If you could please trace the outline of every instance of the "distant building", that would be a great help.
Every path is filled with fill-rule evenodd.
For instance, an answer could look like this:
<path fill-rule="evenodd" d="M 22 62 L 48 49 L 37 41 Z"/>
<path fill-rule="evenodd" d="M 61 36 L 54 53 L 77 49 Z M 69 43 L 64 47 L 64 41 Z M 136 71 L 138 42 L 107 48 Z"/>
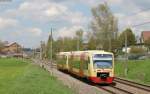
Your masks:
<path fill-rule="evenodd" d="M 127 49 L 124 47 L 122 48 L 122 52 L 126 52 L 126 49 L 128 54 L 129 52 L 130 54 L 131 47 L 127 47 Z"/>
<path fill-rule="evenodd" d="M 143 43 L 147 40 L 150 39 L 150 31 L 143 31 L 141 34 L 141 43 Z"/>
<path fill-rule="evenodd" d="M 22 48 L 18 43 L 14 42 L 15 43 L 8 44 L 8 43 L 3 46 L 5 47 L 3 47 L 1 52 L 7 54 L 11 53 L 12 54 L 17 53 L 21 53 L 22 52 Z"/>

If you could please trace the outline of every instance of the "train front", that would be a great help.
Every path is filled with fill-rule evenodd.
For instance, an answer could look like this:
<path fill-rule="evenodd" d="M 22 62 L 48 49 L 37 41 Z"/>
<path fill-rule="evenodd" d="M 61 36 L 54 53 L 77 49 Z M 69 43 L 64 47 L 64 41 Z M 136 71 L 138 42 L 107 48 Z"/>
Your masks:
<path fill-rule="evenodd" d="M 114 58 L 113 54 L 109 53 L 111 54 L 93 54 L 91 58 L 91 65 L 90 74 L 91 74 L 89 78 L 92 82 L 97 83 L 102 83 L 111 84 L 113 82 L 114 78 Z"/>

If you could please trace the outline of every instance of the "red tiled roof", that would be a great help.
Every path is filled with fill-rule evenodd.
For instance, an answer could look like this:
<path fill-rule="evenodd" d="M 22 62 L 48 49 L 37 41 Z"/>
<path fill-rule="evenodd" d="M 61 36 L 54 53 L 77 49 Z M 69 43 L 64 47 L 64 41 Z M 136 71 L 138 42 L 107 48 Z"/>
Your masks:
<path fill-rule="evenodd" d="M 142 37 L 144 41 L 149 39 L 150 37 L 150 31 L 143 31 L 142 33 Z"/>

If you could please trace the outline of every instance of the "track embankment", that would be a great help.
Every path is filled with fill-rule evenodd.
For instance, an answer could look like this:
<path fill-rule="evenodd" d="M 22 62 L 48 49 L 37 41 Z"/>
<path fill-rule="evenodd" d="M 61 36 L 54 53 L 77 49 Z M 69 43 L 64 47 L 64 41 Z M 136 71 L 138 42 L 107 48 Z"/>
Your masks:
<path fill-rule="evenodd" d="M 67 74 L 63 72 L 59 71 L 56 69 L 56 65 L 55 64 L 51 64 L 51 62 L 38 60 L 34 59 L 33 61 L 35 65 L 36 64 L 40 66 L 51 73 L 49 74 L 52 75 L 56 77 L 57 77 L 58 81 L 59 80 L 68 87 L 73 90 L 75 94 L 111 94 L 106 92 L 107 91 L 102 91 L 97 88 L 94 87 L 96 86 L 90 86 L 92 85 L 82 82 L 82 81 L 75 78 L 70 75 Z M 52 65 L 54 66 L 51 66 Z"/>
<path fill-rule="evenodd" d="M 73 76 L 57 70 L 56 65 L 51 63 L 52 62 L 37 60 L 34 59 L 33 61 L 34 63 L 39 65 L 43 68 L 50 72 L 50 74 L 54 76 L 63 83 L 70 88 L 74 90 L 75 94 L 150 94 L 149 91 L 150 93 L 150 86 L 148 86 L 140 84 L 130 81 L 119 78 L 115 78 L 114 83 L 110 85 L 101 85 L 88 83 L 87 81 L 82 80 L 79 78 L 73 77 Z"/>

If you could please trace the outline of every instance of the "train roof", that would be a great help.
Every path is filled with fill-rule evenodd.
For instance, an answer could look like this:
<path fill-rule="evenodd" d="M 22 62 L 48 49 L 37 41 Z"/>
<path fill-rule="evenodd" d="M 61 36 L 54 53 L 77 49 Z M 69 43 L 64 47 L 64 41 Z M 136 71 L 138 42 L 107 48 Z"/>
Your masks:
<path fill-rule="evenodd" d="M 72 53 L 69 52 L 59 52 L 58 55 L 68 55 Z"/>
<path fill-rule="evenodd" d="M 89 50 L 86 52 L 93 54 L 93 53 L 97 53 L 108 54 L 114 54 L 112 52 L 108 52 L 103 50 Z"/>
<path fill-rule="evenodd" d="M 87 53 L 92 54 L 96 53 L 99 54 L 97 53 L 106 54 L 114 54 L 112 52 L 108 52 L 103 50 L 88 50 L 86 51 L 76 51 L 64 52 L 60 52 L 59 55 L 71 55 L 73 53 L 74 54 L 78 54 Z"/>

